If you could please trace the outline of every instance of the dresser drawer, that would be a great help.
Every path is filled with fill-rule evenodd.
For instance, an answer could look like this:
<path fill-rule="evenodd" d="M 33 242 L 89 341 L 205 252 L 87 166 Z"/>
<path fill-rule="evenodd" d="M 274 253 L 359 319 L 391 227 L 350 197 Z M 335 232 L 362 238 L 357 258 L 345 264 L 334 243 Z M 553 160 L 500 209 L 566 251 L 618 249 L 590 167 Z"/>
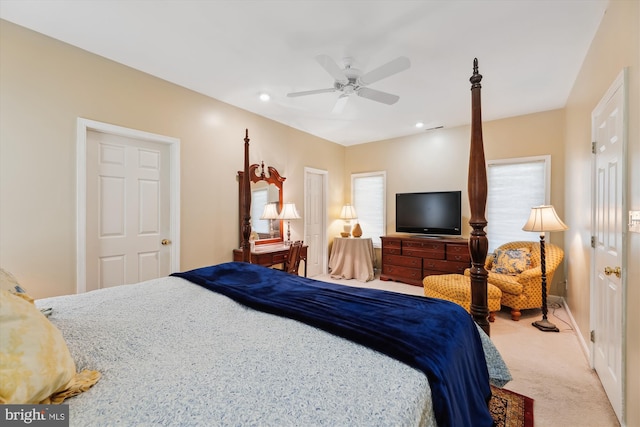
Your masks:
<path fill-rule="evenodd" d="M 422 274 L 422 269 L 418 268 L 412 268 L 394 265 L 384 264 L 383 263 L 382 274 L 386 275 L 416 283 L 421 281 L 423 277 Z"/>
<path fill-rule="evenodd" d="M 402 242 L 403 248 L 412 248 L 425 250 L 430 251 L 439 251 L 444 252 L 445 244 L 441 242 L 435 241 L 430 241 L 427 239 L 422 240 L 420 239 L 413 240 L 406 240 Z"/>
<path fill-rule="evenodd" d="M 387 247 L 383 246 L 382 251 L 383 257 L 389 255 L 401 255 L 402 251 L 400 247 Z"/>
<path fill-rule="evenodd" d="M 395 247 L 400 248 L 402 245 L 402 240 L 397 238 L 388 238 L 385 237 L 381 238 L 382 243 L 382 247 Z"/>
<path fill-rule="evenodd" d="M 468 245 L 459 245 L 447 244 L 446 249 L 446 259 L 451 261 L 464 262 L 470 262 L 470 255 Z"/>
<path fill-rule="evenodd" d="M 423 268 L 425 271 L 434 271 L 443 273 L 456 274 L 463 274 L 465 269 L 470 267 L 469 263 L 463 262 L 458 262 L 442 260 L 423 259 Z"/>
<path fill-rule="evenodd" d="M 445 252 L 444 245 L 441 249 L 437 250 L 433 250 L 411 247 L 403 247 L 402 251 L 402 255 L 409 256 L 424 258 L 435 259 L 440 259 L 445 260 Z"/>
<path fill-rule="evenodd" d="M 385 264 L 415 268 L 419 269 L 422 268 L 422 258 L 411 257 L 396 255 L 389 255 L 384 258 Z"/>

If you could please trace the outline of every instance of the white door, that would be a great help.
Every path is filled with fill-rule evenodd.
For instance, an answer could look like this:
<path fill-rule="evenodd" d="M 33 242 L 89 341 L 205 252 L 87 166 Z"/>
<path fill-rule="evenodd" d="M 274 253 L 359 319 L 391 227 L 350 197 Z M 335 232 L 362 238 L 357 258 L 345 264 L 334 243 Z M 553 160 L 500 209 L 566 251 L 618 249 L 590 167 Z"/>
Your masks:
<path fill-rule="evenodd" d="M 305 192 L 304 215 L 305 244 L 308 245 L 307 276 L 311 277 L 326 273 L 327 259 L 327 233 L 326 229 L 327 217 L 327 172 L 309 168 L 305 168 Z"/>
<path fill-rule="evenodd" d="M 624 379 L 623 354 L 624 331 L 623 326 L 624 286 L 623 255 L 625 244 L 624 222 L 625 158 L 625 97 L 624 74 L 619 78 L 601 101 L 592 114 L 595 162 L 594 187 L 594 270 L 592 274 L 592 311 L 591 315 L 593 336 L 592 360 L 596 371 L 619 419 L 622 420 L 622 410 Z"/>
<path fill-rule="evenodd" d="M 85 255 L 79 254 L 79 259 L 85 259 L 85 276 L 84 287 L 78 286 L 80 292 L 113 286 L 135 283 L 168 275 L 179 268 L 179 260 L 174 259 L 179 252 L 175 245 L 179 244 L 179 231 L 176 225 L 177 198 L 171 181 L 177 175 L 170 170 L 177 165 L 172 160 L 177 151 L 165 141 L 158 141 L 146 134 L 118 128 L 118 132 L 87 127 L 85 131 L 85 172 Z"/>

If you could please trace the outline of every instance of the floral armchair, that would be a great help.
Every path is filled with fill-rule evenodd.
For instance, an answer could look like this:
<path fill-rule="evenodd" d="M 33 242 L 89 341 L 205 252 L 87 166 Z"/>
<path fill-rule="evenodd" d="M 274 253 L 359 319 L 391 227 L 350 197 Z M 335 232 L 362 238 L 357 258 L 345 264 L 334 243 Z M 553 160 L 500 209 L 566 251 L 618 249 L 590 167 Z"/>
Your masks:
<path fill-rule="evenodd" d="M 541 273 L 540 258 L 540 242 L 520 241 L 507 243 L 497 248 L 495 252 L 487 257 L 484 268 L 488 271 L 488 282 L 502 290 L 501 305 L 511 308 L 512 320 L 516 321 L 520 319 L 522 309 L 540 308 L 542 304 Z M 547 292 L 552 282 L 554 273 L 563 259 L 564 253 L 560 247 L 546 242 L 545 247 Z M 469 269 L 464 273 L 469 276 Z"/>

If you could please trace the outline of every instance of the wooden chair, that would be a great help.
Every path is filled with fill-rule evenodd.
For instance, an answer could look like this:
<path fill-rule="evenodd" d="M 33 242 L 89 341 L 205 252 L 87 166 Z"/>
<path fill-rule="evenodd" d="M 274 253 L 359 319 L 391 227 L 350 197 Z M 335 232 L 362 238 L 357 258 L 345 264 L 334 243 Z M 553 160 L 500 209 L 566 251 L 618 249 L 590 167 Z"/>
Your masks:
<path fill-rule="evenodd" d="M 292 274 L 298 275 L 298 271 L 300 262 L 300 257 L 303 244 L 303 241 L 299 240 L 291 243 L 288 254 L 283 267 L 283 271 Z"/>

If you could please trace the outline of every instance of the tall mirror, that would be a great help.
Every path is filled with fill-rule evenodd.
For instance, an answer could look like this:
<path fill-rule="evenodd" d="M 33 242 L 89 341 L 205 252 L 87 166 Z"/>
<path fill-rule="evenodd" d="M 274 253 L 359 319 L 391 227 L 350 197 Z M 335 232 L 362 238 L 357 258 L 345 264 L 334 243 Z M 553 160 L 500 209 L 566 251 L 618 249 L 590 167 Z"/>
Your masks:
<path fill-rule="evenodd" d="M 283 184 L 286 178 L 281 176 L 275 168 L 268 166 L 265 173 L 264 161 L 260 164 L 252 164 L 249 168 L 249 178 L 251 186 L 251 211 L 250 209 L 252 231 L 257 234 L 256 245 L 272 243 L 279 243 L 283 241 L 282 230 L 283 221 L 277 218 L 281 210 L 283 201 Z M 242 243 L 242 214 L 245 210 L 243 205 L 244 201 L 242 183 L 244 171 L 238 171 L 239 181 L 239 242 Z"/>

